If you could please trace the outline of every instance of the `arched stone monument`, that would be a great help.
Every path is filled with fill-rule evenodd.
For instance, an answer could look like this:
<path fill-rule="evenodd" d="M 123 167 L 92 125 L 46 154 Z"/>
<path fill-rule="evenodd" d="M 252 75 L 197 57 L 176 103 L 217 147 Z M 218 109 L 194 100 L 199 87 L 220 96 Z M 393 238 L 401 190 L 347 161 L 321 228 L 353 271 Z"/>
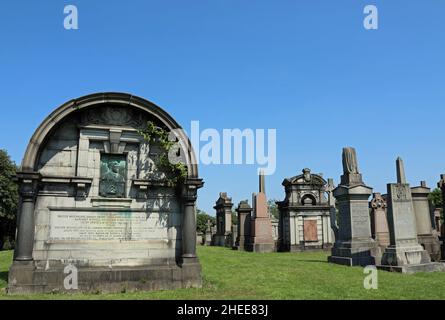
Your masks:
<path fill-rule="evenodd" d="M 194 154 L 188 139 L 174 119 L 159 107 L 148 101 L 128 94 L 118 93 L 99 93 L 69 101 L 51 113 L 38 128 L 31 139 L 17 177 L 20 188 L 21 203 L 18 220 L 17 241 L 13 263 L 9 275 L 9 293 L 47 292 L 77 290 L 74 285 L 66 286 L 67 269 L 72 277 L 76 276 L 78 286 L 77 291 L 116 291 L 137 289 L 146 290 L 166 289 L 201 286 L 201 269 L 196 253 L 196 224 L 195 205 L 198 189 L 204 185 L 199 176 Z M 179 182 L 173 184 L 156 160 L 163 153 L 162 148 L 143 139 L 139 132 L 149 121 L 168 132 L 175 132 L 179 144 L 178 155 L 187 168 L 187 175 Z"/>

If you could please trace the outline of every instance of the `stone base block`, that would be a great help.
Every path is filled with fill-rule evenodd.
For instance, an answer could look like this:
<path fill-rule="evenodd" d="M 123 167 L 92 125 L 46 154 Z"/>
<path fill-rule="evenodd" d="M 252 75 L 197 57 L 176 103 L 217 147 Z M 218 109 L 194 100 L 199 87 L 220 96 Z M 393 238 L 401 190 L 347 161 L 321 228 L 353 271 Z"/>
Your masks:
<path fill-rule="evenodd" d="M 440 242 L 437 236 L 435 236 L 431 234 L 432 235 L 418 235 L 418 240 L 419 242 L 429 254 L 431 258 L 432 261 L 439 261 L 441 258 L 441 249 Z"/>
<path fill-rule="evenodd" d="M 432 262 L 433 263 L 421 264 L 413 265 L 395 266 L 391 266 L 379 265 L 376 267 L 380 270 L 382 270 L 392 272 L 396 272 L 408 274 L 411 274 L 419 272 L 441 272 L 445 271 L 445 265 L 444 263 Z"/>
<path fill-rule="evenodd" d="M 202 286 L 201 269 L 199 262 L 195 259 L 196 262 L 181 265 L 125 267 L 107 268 L 102 267 L 92 268 L 78 267 L 78 290 L 65 289 L 64 281 L 68 274 L 65 274 L 63 268 L 54 268 L 47 270 L 35 268 L 32 264 L 23 264 L 16 261 L 10 269 L 9 276 L 8 294 L 56 293 L 54 292 L 69 293 L 77 293 L 81 292 L 94 293 L 98 292 L 109 293 L 140 291 L 167 290 L 181 288 L 199 288 Z"/>
<path fill-rule="evenodd" d="M 291 245 L 288 251 L 293 252 L 313 251 L 327 251 L 332 249 L 333 245 L 331 244 L 326 244 L 322 245 L 317 245 L 313 246 L 307 245 Z"/>
<path fill-rule="evenodd" d="M 212 246 L 230 247 L 231 240 L 231 236 L 229 235 L 214 235 L 212 241 Z"/>
<path fill-rule="evenodd" d="M 364 267 L 369 265 L 373 265 L 375 264 L 375 260 L 373 256 L 363 256 L 349 257 L 333 256 L 329 256 L 328 258 L 328 262 L 331 263 L 352 267 L 353 266 L 362 266 Z"/>
<path fill-rule="evenodd" d="M 332 255 L 328 258 L 328 262 L 333 263 L 349 266 L 362 266 L 375 265 L 375 257 L 378 253 L 379 249 L 376 242 L 372 239 L 366 240 L 355 240 L 351 241 L 337 242 L 332 249 Z"/>
<path fill-rule="evenodd" d="M 432 262 L 427 251 L 423 249 L 422 245 L 415 244 L 403 246 L 402 245 L 394 246 L 390 246 L 386 248 L 381 260 L 381 264 L 387 266 L 396 266 L 419 265 L 428 264 Z"/>
<path fill-rule="evenodd" d="M 248 245 L 246 251 L 256 252 L 263 253 L 274 252 L 276 251 L 275 244 L 276 243 L 253 243 L 255 244 Z"/>

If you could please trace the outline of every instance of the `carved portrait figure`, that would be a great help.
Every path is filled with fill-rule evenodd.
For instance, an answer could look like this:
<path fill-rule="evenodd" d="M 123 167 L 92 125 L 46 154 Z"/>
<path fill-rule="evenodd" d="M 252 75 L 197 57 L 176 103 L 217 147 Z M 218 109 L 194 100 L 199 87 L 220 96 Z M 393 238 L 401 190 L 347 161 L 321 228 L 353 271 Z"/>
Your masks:
<path fill-rule="evenodd" d="M 343 164 L 343 170 L 344 174 L 357 174 L 359 173 L 358 168 L 356 151 L 354 148 L 348 147 L 347 148 L 343 148 L 342 160 Z"/>

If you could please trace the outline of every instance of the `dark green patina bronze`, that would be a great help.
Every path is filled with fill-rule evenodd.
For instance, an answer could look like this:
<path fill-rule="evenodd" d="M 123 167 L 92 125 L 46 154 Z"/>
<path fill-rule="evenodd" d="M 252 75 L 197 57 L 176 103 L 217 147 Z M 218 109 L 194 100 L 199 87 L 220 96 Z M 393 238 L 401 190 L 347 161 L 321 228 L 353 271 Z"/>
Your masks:
<path fill-rule="evenodd" d="M 126 156 L 124 155 L 119 155 L 101 154 L 101 174 L 100 179 L 99 192 L 100 196 L 104 197 L 115 198 L 125 198 L 125 184 L 127 167 Z"/>

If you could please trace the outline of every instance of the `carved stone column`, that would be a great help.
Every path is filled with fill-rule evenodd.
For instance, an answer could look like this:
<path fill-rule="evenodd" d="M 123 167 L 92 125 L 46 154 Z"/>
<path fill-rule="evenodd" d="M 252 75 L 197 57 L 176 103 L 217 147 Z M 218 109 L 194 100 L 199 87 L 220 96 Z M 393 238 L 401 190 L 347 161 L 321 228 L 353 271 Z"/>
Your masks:
<path fill-rule="evenodd" d="M 17 242 L 14 257 L 14 261 L 33 261 L 32 255 L 34 239 L 34 214 L 35 200 L 37 189 L 37 185 L 39 178 L 39 174 L 35 173 L 17 173 L 17 179 L 19 183 L 19 187 L 21 200 L 21 204 L 18 215 L 18 223 Z"/>
<path fill-rule="evenodd" d="M 184 184 L 183 193 L 183 198 L 184 212 L 183 216 L 182 239 L 182 252 L 183 264 L 196 262 L 196 208 L 195 210 L 197 195 L 197 190 L 203 186 L 203 182 L 202 179 L 187 179 Z"/>

